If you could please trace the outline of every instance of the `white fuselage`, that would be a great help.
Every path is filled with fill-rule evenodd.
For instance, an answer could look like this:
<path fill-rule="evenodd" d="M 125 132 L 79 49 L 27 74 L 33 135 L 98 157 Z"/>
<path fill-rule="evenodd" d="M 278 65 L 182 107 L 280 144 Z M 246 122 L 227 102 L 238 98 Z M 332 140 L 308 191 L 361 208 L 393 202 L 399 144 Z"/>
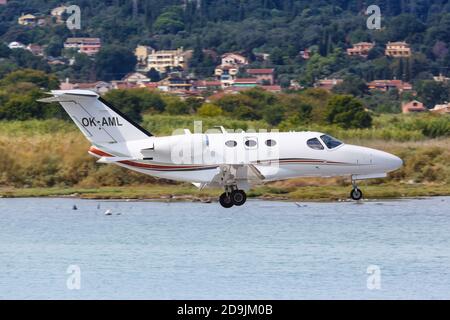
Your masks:
<path fill-rule="evenodd" d="M 286 133 L 228 133 L 194 134 L 177 135 L 164 137 L 151 137 L 147 139 L 92 147 L 90 153 L 95 156 L 109 158 L 127 156 L 133 160 L 111 162 L 126 168 L 157 177 L 173 180 L 209 184 L 223 166 L 252 166 L 264 177 L 263 181 L 271 181 L 302 177 L 321 177 L 350 176 L 355 180 L 384 177 L 387 173 L 398 169 L 402 164 L 402 159 L 385 152 L 364 147 L 342 144 L 333 148 L 328 148 L 321 138 L 324 134 L 316 132 L 290 132 Z M 324 149 L 313 149 L 306 143 L 312 139 L 319 139 Z M 248 180 L 247 174 L 237 172 L 235 180 Z"/>

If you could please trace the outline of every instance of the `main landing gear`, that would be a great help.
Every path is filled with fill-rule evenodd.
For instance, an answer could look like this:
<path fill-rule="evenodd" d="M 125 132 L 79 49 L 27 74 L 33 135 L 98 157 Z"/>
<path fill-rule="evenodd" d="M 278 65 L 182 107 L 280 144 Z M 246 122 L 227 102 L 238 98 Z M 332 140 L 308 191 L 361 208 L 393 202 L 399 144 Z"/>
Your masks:
<path fill-rule="evenodd" d="M 234 186 L 232 187 L 227 187 L 225 188 L 225 192 L 220 196 L 219 201 L 221 205 L 225 208 L 230 208 L 234 206 L 240 206 L 244 205 L 247 199 L 247 197 L 245 191 L 237 189 L 238 188 Z"/>
<path fill-rule="evenodd" d="M 355 181 L 352 181 L 353 188 L 350 194 L 350 196 L 353 200 L 358 201 L 362 199 L 363 198 L 363 194 L 361 190 L 358 187 Z"/>

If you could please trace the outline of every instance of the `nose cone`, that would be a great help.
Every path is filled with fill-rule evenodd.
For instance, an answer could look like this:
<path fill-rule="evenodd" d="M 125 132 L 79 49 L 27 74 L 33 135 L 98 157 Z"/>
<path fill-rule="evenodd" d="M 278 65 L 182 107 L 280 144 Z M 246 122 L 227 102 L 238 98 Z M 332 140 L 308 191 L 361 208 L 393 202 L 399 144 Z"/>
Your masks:
<path fill-rule="evenodd" d="M 384 152 L 380 151 L 377 151 L 374 155 L 374 164 L 378 167 L 382 168 L 384 172 L 391 172 L 396 170 L 402 167 L 403 165 L 403 160 L 398 157 L 389 153 Z"/>

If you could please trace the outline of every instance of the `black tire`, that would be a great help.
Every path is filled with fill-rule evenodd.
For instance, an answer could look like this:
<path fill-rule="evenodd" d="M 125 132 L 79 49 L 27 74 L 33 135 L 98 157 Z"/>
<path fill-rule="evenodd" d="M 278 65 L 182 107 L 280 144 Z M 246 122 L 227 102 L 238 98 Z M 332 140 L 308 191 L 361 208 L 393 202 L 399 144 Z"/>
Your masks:
<path fill-rule="evenodd" d="M 226 208 L 230 208 L 233 207 L 234 204 L 231 198 L 232 197 L 226 194 L 228 193 L 224 193 L 220 196 L 219 201 L 222 207 Z"/>
<path fill-rule="evenodd" d="M 358 201 L 362 199 L 363 198 L 363 194 L 361 190 L 358 188 L 354 188 L 351 192 L 351 194 L 350 195 L 353 200 Z"/>
<path fill-rule="evenodd" d="M 231 198 L 234 205 L 237 206 L 241 206 L 245 204 L 247 199 L 247 197 L 246 193 L 242 190 L 234 190 L 231 194 Z"/>

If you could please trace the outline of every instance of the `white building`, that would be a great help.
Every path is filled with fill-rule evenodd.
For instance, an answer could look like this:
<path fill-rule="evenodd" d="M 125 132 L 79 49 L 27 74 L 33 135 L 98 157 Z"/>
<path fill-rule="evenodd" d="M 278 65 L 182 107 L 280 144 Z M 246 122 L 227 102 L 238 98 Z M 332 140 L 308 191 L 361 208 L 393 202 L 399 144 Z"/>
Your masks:
<path fill-rule="evenodd" d="M 137 72 L 133 72 L 126 75 L 122 80 L 122 81 L 130 83 L 137 83 L 137 84 L 149 82 L 151 81 L 147 76 L 141 73 Z"/>
<path fill-rule="evenodd" d="M 25 45 L 19 42 L 15 41 L 13 42 L 12 42 L 7 46 L 11 49 L 25 49 L 26 47 Z"/>
<path fill-rule="evenodd" d="M 187 64 L 186 53 L 181 46 L 181 48 L 174 50 L 159 50 L 161 51 L 154 50 L 148 55 L 147 62 L 147 66 L 146 70 L 148 71 L 153 68 L 158 71 L 162 73 L 166 72 L 166 69 L 179 68 L 186 69 Z"/>
<path fill-rule="evenodd" d="M 248 63 L 248 59 L 245 57 L 239 54 L 235 53 L 227 53 L 223 55 L 222 56 L 222 65 L 229 65 L 238 66 L 247 65 Z"/>

